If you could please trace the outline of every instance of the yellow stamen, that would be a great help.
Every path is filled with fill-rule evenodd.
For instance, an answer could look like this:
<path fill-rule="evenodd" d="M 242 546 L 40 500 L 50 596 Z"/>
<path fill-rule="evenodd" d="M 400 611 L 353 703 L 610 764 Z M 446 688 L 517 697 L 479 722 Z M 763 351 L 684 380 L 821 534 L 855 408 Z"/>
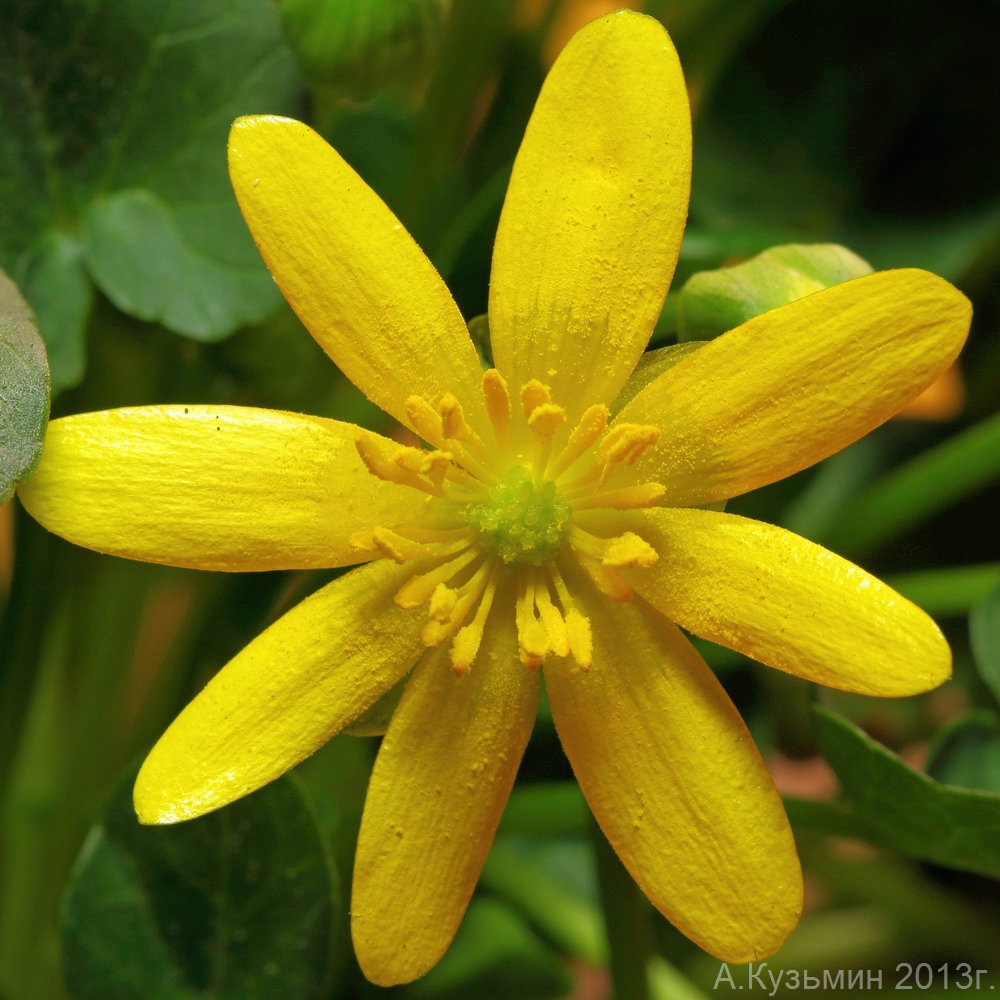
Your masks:
<path fill-rule="evenodd" d="M 532 379 L 521 387 L 520 396 L 524 418 L 529 419 L 536 408 L 551 402 L 550 388 L 536 379 Z"/>
<path fill-rule="evenodd" d="M 632 568 L 636 567 L 649 568 L 658 560 L 658 554 L 650 544 L 632 532 L 627 532 L 609 542 L 601 561 L 604 566 L 615 568 Z"/>
<path fill-rule="evenodd" d="M 606 429 L 609 412 L 605 404 L 594 404 L 584 411 L 577 425 L 571 433 L 566 445 L 560 453 L 551 467 L 550 474 L 554 477 L 558 477 L 581 455 L 596 443 Z"/>
<path fill-rule="evenodd" d="M 589 619 L 577 610 L 565 582 L 557 569 L 553 566 L 549 572 L 559 600 L 562 605 L 570 651 L 576 663 L 583 672 L 589 670 L 592 664 L 593 648 L 592 634 Z"/>
<path fill-rule="evenodd" d="M 417 395 L 409 396 L 405 403 L 406 412 L 415 430 L 429 443 L 440 448 L 444 446 L 445 440 L 441 415 L 437 412 L 425 398 Z"/>
<path fill-rule="evenodd" d="M 597 456 L 605 465 L 600 482 L 604 483 L 615 467 L 620 464 L 632 465 L 648 447 L 656 442 L 660 436 L 660 430 L 657 426 L 625 423 L 616 426 L 610 430 L 601 443 Z"/>
<path fill-rule="evenodd" d="M 586 570 L 599 590 L 608 597 L 617 602 L 624 603 L 631 601 L 633 596 L 633 591 L 631 585 L 616 569 L 605 565 L 595 557 L 579 550 L 577 554 L 581 564 Z"/>
<path fill-rule="evenodd" d="M 563 657 L 567 656 L 570 650 L 568 637 L 565 623 L 561 614 L 552 602 L 547 583 L 536 575 L 535 598 L 535 605 L 538 611 L 540 620 L 547 634 L 552 651 L 558 656 Z"/>
<path fill-rule="evenodd" d="M 544 445 L 549 445 L 558 429 L 564 422 L 566 418 L 566 412 L 563 407 L 550 403 L 545 403 L 535 407 L 528 419 L 528 425 L 538 441 Z"/>
<path fill-rule="evenodd" d="M 650 507 L 663 496 L 665 489 L 661 484 L 651 482 L 639 485 L 601 492 L 586 491 L 576 499 L 562 495 L 575 511 L 579 511 L 597 508 L 607 508 L 621 510 Z"/>
<path fill-rule="evenodd" d="M 519 654 L 522 664 L 530 668 L 536 668 L 542 664 L 550 645 L 545 629 L 535 615 L 534 604 L 534 583 L 526 574 L 522 574 L 518 582 L 518 592 L 515 616 L 518 635 Z"/>
<path fill-rule="evenodd" d="M 448 562 L 442 564 L 427 572 L 413 577 L 404 584 L 396 594 L 394 599 L 397 605 L 405 609 L 417 608 L 428 601 L 439 583 L 445 583 L 476 558 L 482 556 L 478 546 L 470 546 L 467 550 Z"/>
<path fill-rule="evenodd" d="M 509 424 L 511 416 L 511 406 L 507 383 L 494 367 L 484 372 L 482 384 L 487 413 L 493 427 L 496 439 L 505 456 L 509 456 L 510 448 Z"/>
<path fill-rule="evenodd" d="M 485 562 L 479 568 L 472 578 L 457 591 L 454 605 L 447 617 L 439 618 L 433 615 L 433 597 L 432 601 L 432 617 L 424 626 L 421 637 L 423 643 L 428 646 L 438 645 L 458 631 L 472 606 L 479 598 L 483 591 L 491 565 Z"/>
<path fill-rule="evenodd" d="M 372 540 L 376 549 L 396 562 L 401 564 L 427 554 L 427 550 L 422 544 L 406 538 L 384 527 L 376 527 L 372 533 Z"/>
<path fill-rule="evenodd" d="M 383 480 L 411 487 L 436 496 L 444 496 L 444 484 L 431 482 L 423 478 L 417 473 L 397 463 L 396 456 L 401 452 L 417 452 L 423 456 L 419 449 L 411 449 L 372 435 L 363 435 L 357 440 L 356 445 L 360 457 L 372 474 Z"/>
<path fill-rule="evenodd" d="M 499 574 L 496 564 L 494 564 L 475 615 L 472 621 L 460 629 L 453 640 L 450 652 L 452 668 L 456 675 L 460 676 L 468 672 L 472 665 L 481 645 L 485 625 L 496 591 Z"/>
<path fill-rule="evenodd" d="M 451 393 L 447 393 L 441 398 L 440 407 L 443 433 L 447 439 L 465 441 L 482 450 L 483 442 L 466 420 L 463 409 L 458 399 Z"/>
<path fill-rule="evenodd" d="M 447 621 L 454 611 L 458 600 L 458 592 L 443 583 L 439 583 L 431 596 L 429 608 L 429 616 L 438 621 Z"/>

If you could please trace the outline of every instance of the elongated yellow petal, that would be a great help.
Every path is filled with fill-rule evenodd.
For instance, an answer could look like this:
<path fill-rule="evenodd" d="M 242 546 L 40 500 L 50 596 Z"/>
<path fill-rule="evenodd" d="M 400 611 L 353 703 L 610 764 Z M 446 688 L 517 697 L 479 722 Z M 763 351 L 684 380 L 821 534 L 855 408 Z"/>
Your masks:
<path fill-rule="evenodd" d="M 361 714 L 410 669 L 424 650 L 419 638 L 424 618 L 394 606 L 391 595 L 412 570 L 386 560 L 356 569 L 316 592 L 278 620 L 226 665 L 176 719 L 146 758 L 135 784 L 134 803 L 140 822 L 163 824 L 187 820 L 227 805 L 280 776 L 314 751 Z"/>
<path fill-rule="evenodd" d="M 582 673 L 567 659 L 546 662 L 545 679 L 556 728 L 589 805 L 620 859 L 655 906 L 688 937 L 725 962 L 747 962 L 774 954 L 799 919 L 803 888 L 794 843 L 779 797 L 744 724 L 714 676 L 680 631 L 647 606 L 617 605 L 596 596 L 582 603 L 593 627 L 594 656 L 592 669 Z"/>
<path fill-rule="evenodd" d="M 266 263 L 285 296 L 309 331 L 344 373 L 374 402 L 410 427 L 405 402 L 413 394 L 425 396 L 435 407 L 446 392 L 458 393 L 466 415 L 481 432 L 487 425 L 480 392 L 481 368 L 461 314 L 431 263 L 382 201 L 353 170 L 318 134 L 302 123 L 272 116 L 247 116 L 233 123 L 229 148 L 230 175 L 243 215 Z"/>
<path fill-rule="evenodd" d="M 410 680 L 379 752 L 365 806 L 355 864 L 352 903 L 352 932 L 358 961 L 369 980 L 384 986 L 410 981 L 426 972 L 448 947 L 463 914 L 484 861 L 532 727 L 538 698 L 538 674 L 519 663 L 511 606 L 513 594 L 501 595 L 487 623 L 482 649 L 470 671 L 457 677 L 444 648 L 433 651 L 419 666 Z"/>
<path fill-rule="evenodd" d="M 618 421 L 659 425 L 662 437 L 644 458 L 640 474 L 667 486 L 663 503 L 687 506 L 728 499 L 808 467 L 871 431 L 921 392 L 954 360 L 967 335 L 971 312 L 968 300 L 949 283 L 925 271 L 907 269 L 874 273 L 830 287 L 759 316 L 700 348 L 641 391 L 619 414 Z"/>
<path fill-rule="evenodd" d="M 350 424 L 297 414 L 249 408 L 171 405 L 95 412 L 55 420 L 48 427 L 42 460 L 33 475 L 18 489 L 22 504 L 45 527 L 77 544 L 111 554 L 140 560 L 201 569 L 243 571 L 339 566 L 367 559 L 347 542 L 355 531 L 410 522 L 432 503 L 415 491 L 376 479 L 363 464 L 354 445 L 359 435 L 371 435 Z"/>
<path fill-rule="evenodd" d="M 646 345 L 673 273 L 687 211 L 691 156 L 690 117 L 683 75 L 669 37 L 656 20 L 623 10 L 589 24 L 567 45 L 545 82 L 517 156 L 498 231 L 491 278 L 489 317 L 496 366 L 516 389 L 534 377 L 551 388 L 553 402 L 567 408 L 570 429 L 588 404 L 612 401 Z"/>
<path fill-rule="evenodd" d="M 858 567 L 819 546 L 781 528 L 731 514 L 710 511 L 651 508 L 627 513 L 625 520 L 655 548 L 660 557 L 652 568 L 629 571 L 635 590 L 669 618 L 697 635 L 741 652 L 768 665 L 827 686 L 872 695 L 903 697 L 932 689 L 947 679 L 951 669 L 950 649 L 933 621 L 920 609 Z"/>

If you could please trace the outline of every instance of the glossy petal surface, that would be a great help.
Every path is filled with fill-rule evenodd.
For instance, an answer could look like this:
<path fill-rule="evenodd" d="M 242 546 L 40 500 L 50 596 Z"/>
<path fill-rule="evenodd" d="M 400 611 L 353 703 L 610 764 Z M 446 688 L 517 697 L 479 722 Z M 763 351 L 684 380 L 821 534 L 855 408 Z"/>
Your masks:
<path fill-rule="evenodd" d="M 143 823 L 170 823 L 190 819 L 216 809 L 246 795 L 289 770 L 356 718 L 408 671 L 422 653 L 420 616 L 400 610 L 392 601 L 393 594 L 414 569 L 381 560 L 355 570 L 327 585 L 280 618 L 229 662 L 175 720 L 149 754 L 139 774 L 133 794 L 137 813 Z"/>
<path fill-rule="evenodd" d="M 554 402 L 569 409 L 570 423 L 588 404 L 612 400 L 634 366 L 648 340 L 672 275 L 687 214 L 691 155 L 690 121 L 685 84 L 675 51 L 664 29 L 654 20 L 621 11 L 593 22 L 573 37 L 546 79 L 516 160 L 497 235 L 490 288 L 490 327 L 496 365 L 515 389 L 534 377 L 551 387 Z"/>
<path fill-rule="evenodd" d="M 545 664 L 546 685 L 557 731 L 592 811 L 621 860 L 653 904 L 686 935 L 722 961 L 746 962 L 774 954 L 796 922 L 801 909 L 802 883 L 793 839 L 778 794 L 742 720 L 710 670 L 677 628 L 651 610 L 595 598 L 585 603 L 594 631 L 594 663 L 585 674 L 563 659 Z"/>
<path fill-rule="evenodd" d="M 628 514 L 628 524 L 657 550 L 660 559 L 650 568 L 630 571 L 635 590 L 669 618 L 695 634 L 741 652 L 768 665 L 824 685 L 869 695 L 899 697 L 930 690 L 949 678 L 951 665 L 950 649 L 933 621 L 920 609 L 858 567 L 819 546 L 781 528 L 739 516 L 702 510 L 652 509 Z"/>
<path fill-rule="evenodd" d="M 967 335 L 971 312 L 968 300 L 950 284 L 928 272 L 908 269 L 875 273 L 836 285 L 761 315 L 701 347 L 639 393 L 618 415 L 620 421 L 657 425 L 661 438 L 643 459 L 641 474 L 666 485 L 663 504 L 687 506 L 727 499 L 795 473 L 836 452 L 872 430 L 927 387 L 955 358 Z"/>
<path fill-rule="evenodd" d="M 79 545 L 127 558 L 201 569 L 246 571 L 339 566 L 366 559 L 347 542 L 352 533 L 378 525 L 390 526 L 425 513 L 428 502 L 414 491 L 378 480 L 367 472 L 354 443 L 365 432 L 350 424 L 305 415 L 249 408 L 174 405 L 103 411 L 62 418 L 50 424 L 41 463 L 19 492 L 24 507 L 45 527 Z"/>
<path fill-rule="evenodd" d="M 372 401 L 407 425 L 405 401 L 412 394 L 424 395 L 436 406 L 442 394 L 469 392 L 460 398 L 469 417 L 484 427 L 479 383 L 482 371 L 461 315 L 445 285 L 419 247 L 377 195 L 316 132 L 299 122 L 268 115 L 239 118 L 231 130 L 229 153 L 231 179 L 245 219 L 267 265 L 283 293 L 309 331 L 339 367 Z"/>
<path fill-rule="evenodd" d="M 352 933 L 359 962 L 368 979 L 383 986 L 407 982 L 427 972 L 450 944 L 479 875 L 533 725 L 538 697 L 538 674 L 518 662 L 514 625 L 509 614 L 509 598 L 490 617 L 481 654 L 469 673 L 459 678 L 451 670 L 446 648 L 430 653 L 413 674 L 381 747 L 368 792 L 356 856 L 352 902 Z"/>

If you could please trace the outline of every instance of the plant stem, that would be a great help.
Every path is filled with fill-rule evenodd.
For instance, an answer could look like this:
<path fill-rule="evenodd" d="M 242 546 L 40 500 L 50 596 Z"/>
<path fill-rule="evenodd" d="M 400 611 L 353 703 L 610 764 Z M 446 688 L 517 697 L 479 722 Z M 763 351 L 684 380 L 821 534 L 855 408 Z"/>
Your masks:
<path fill-rule="evenodd" d="M 650 908 L 642 893 L 620 861 L 595 821 L 591 819 L 591 830 L 610 955 L 610 970 L 614 986 L 614 1000 L 650 1000 L 648 964 L 653 952 L 652 928 L 650 922 Z"/>

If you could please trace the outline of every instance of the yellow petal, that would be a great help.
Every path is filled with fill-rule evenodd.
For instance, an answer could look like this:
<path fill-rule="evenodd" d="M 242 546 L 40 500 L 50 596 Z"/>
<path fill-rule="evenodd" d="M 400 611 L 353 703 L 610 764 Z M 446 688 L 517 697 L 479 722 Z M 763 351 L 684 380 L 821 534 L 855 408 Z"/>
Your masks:
<path fill-rule="evenodd" d="M 22 504 L 43 526 L 80 546 L 134 559 L 202 569 L 243 571 L 339 566 L 367 559 L 347 542 L 354 531 L 409 522 L 427 510 L 427 499 L 415 491 L 379 480 L 367 472 L 354 443 L 365 432 L 350 424 L 297 414 L 249 408 L 171 405 L 95 412 L 60 419 L 49 423 L 42 460 L 31 477 L 18 488 Z"/>
<path fill-rule="evenodd" d="M 511 606 L 514 594 L 500 594 L 488 621 L 481 651 L 470 671 L 456 677 L 445 648 L 434 650 L 420 665 L 409 682 L 382 745 L 368 791 L 356 855 L 352 904 L 352 931 L 357 959 L 369 980 L 384 986 L 411 981 L 434 965 L 450 943 L 478 878 L 532 727 L 538 700 L 538 674 L 519 663 Z"/>
<path fill-rule="evenodd" d="M 230 661 L 180 714 L 148 755 L 135 784 L 134 803 L 140 822 L 165 824 L 190 819 L 229 804 L 275 779 L 305 758 L 365 711 L 412 667 L 424 648 L 419 638 L 424 616 L 396 608 L 391 595 L 413 570 L 384 560 L 349 572 L 309 597 L 278 620 Z"/>
<path fill-rule="evenodd" d="M 568 660 L 550 660 L 545 667 L 546 686 L 558 734 L 594 815 L 629 872 L 656 907 L 689 938 L 724 962 L 747 962 L 774 954 L 796 923 L 801 910 L 802 884 L 794 843 L 778 794 L 742 720 L 710 670 L 678 629 L 647 606 L 617 605 L 595 596 L 582 602 L 593 626 L 594 656 L 592 669 L 582 673 Z"/>
<path fill-rule="evenodd" d="M 552 388 L 552 402 L 567 408 L 570 428 L 589 403 L 612 401 L 645 348 L 674 270 L 687 210 L 691 152 L 689 107 L 681 69 L 669 37 L 656 20 L 623 10 L 591 23 L 568 44 L 545 81 L 516 160 L 497 235 L 490 287 L 489 320 L 496 366 L 516 390 L 533 377 Z"/>
<path fill-rule="evenodd" d="M 663 504 L 690 506 L 730 498 L 797 472 L 836 452 L 879 425 L 930 385 L 954 359 L 966 338 L 971 314 L 970 302 L 949 283 L 925 271 L 908 269 L 880 272 L 835 285 L 754 318 L 695 351 L 639 393 L 618 415 L 617 421 L 658 425 L 663 435 L 646 456 L 638 473 L 667 486 Z"/>
<path fill-rule="evenodd" d="M 382 201 L 353 170 L 318 134 L 302 123 L 272 116 L 247 116 L 233 123 L 229 148 L 230 175 L 243 215 L 266 263 L 285 296 L 306 327 L 343 372 L 374 402 L 410 427 L 404 402 L 412 394 L 425 396 L 434 406 L 447 391 L 458 394 L 467 416 L 481 432 L 487 427 L 479 388 L 482 370 L 461 314 L 432 264 Z"/>
<path fill-rule="evenodd" d="M 655 548 L 660 557 L 653 567 L 628 572 L 636 592 L 687 630 L 777 668 L 824 685 L 869 695 L 906 696 L 933 689 L 950 676 L 951 652 L 936 625 L 923 611 L 858 567 L 819 546 L 781 528 L 731 514 L 703 510 L 651 509 L 630 512 L 622 518 Z"/>

